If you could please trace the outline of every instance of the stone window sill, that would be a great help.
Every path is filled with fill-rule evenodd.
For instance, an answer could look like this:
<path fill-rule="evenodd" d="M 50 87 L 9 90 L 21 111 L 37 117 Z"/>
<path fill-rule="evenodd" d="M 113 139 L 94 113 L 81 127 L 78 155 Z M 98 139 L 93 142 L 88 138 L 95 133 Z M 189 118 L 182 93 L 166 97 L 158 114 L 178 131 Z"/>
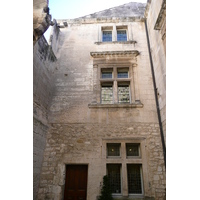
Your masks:
<path fill-rule="evenodd" d="M 125 104 L 127 103 L 121 104 L 104 104 L 94 103 L 88 104 L 88 107 L 91 108 L 142 108 L 143 106 L 143 105 L 140 101 L 138 102 L 131 103 L 129 104 L 130 103 Z"/>
<path fill-rule="evenodd" d="M 109 44 L 134 44 L 134 45 L 138 42 L 134 41 L 113 41 L 111 42 L 95 42 L 94 44 L 98 45 Z"/>
<path fill-rule="evenodd" d="M 142 195 L 138 194 L 134 195 L 135 194 L 128 194 L 128 196 L 127 197 L 123 197 L 122 194 L 114 194 L 116 193 L 112 194 L 113 200 L 144 200 L 146 199 L 150 200 L 154 200 L 155 199 L 151 197 L 147 198 L 143 196 L 145 195 L 141 194 Z"/>

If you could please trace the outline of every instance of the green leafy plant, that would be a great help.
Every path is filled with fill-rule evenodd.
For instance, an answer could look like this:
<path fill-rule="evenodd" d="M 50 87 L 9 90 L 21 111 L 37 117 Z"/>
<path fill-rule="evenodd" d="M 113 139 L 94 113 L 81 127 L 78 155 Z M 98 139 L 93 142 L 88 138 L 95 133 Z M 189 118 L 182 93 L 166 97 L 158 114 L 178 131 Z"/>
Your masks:
<path fill-rule="evenodd" d="M 103 178 L 103 184 L 101 190 L 101 194 L 98 199 L 99 200 L 113 200 L 113 198 L 111 192 L 110 186 L 109 179 L 107 175 L 106 174 Z"/>

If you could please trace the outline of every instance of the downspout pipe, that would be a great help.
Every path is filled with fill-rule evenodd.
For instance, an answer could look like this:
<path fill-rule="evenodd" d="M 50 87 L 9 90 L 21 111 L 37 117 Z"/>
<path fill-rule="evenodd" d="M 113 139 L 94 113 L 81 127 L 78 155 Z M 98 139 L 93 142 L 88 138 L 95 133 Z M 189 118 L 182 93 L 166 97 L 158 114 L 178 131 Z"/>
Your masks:
<path fill-rule="evenodd" d="M 145 23 L 145 27 L 147 40 L 149 56 L 151 68 L 153 83 L 155 97 L 156 103 L 157 112 L 159 124 L 160 130 L 161 139 L 163 150 L 164 160 L 165 168 L 166 170 L 166 148 L 164 138 L 163 128 L 162 124 L 160 111 L 158 98 L 157 94 L 157 90 L 155 78 L 154 68 L 152 58 L 150 47 L 149 35 L 148 32 L 146 18 L 144 22 Z"/>

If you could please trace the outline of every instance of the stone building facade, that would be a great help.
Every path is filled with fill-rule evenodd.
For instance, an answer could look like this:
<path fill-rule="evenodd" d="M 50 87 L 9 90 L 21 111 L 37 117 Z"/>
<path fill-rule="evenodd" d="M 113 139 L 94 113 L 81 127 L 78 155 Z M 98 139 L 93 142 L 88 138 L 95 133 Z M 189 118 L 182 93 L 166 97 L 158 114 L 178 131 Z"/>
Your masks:
<path fill-rule="evenodd" d="M 44 151 L 46 144 L 46 138 L 49 125 L 48 122 L 48 117 L 49 107 L 52 97 L 54 91 L 54 87 L 53 74 L 55 70 L 55 64 L 56 58 L 51 48 L 48 44 L 43 35 L 37 42 L 34 47 L 33 66 L 33 77 L 34 75 L 33 84 L 33 141 L 33 189 L 34 199 L 36 199 L 36 195 L 38 191 L 42 164 L 43 161 Z"/>
<path fill-rule="evenodd" d="M 48 0 L 34 0 L 33 3 L 33 65 L 33 199 L 36 199 L 39 187 L 40 176 L 42 164 L 46 142 L 46 135 L 48 128 L 48 113 L 53 91 L 54 85 L 53 79 L 53 75 L 55 67 L 54 63 L 56 59 L 51 47 L 48 44 L 44 36 L 43 35 L 50 25 L 54 25 L 51 21 L 51 16 L 49 13 Z"/>
<path fill-rule="evenodd" d="M 164 136 L 165 144 L 166 142 L 166 0 L 150 0 L 147 4 L 145 14 L 145 16 L 147 20 L 147 26 L 149 35 L 151 51 L 152 58 L 155 75 L 157 92 L 162 123 Z"/>
<path fill-rule="evenodd" d="M 145 26 L 145 15 L 150 17 L 151 7 L 151 1 L 147 4 L 135 3 L 127 4 L 73 20 L 54 20 L 54 24 L 50 38 L 50 46 L 42 36 L 34 47 L 34 127 L 35 183 L 34 198 L 39 200 L 48 199 L 56 200 L 67 199 L 79 199 L 96 200 L 100 193 L 103 177 L 106 173 L 110 178 L 113 197 L 117 199 L 152 199 L 161 200 L 165 199 L 166 178 L 164 158 L 155 99 L 155 92 L 151 72 Z M 151 30 L 151 21 L 147 19 L 148 26 Z M 153 43 L 153 49 L 160 48 Z M 155 36 L 150 32 L 150 40 Z M 44 155 L 41 159 L 37 154 Z M 156 75 L 162 72 L 158 71 Z"/>

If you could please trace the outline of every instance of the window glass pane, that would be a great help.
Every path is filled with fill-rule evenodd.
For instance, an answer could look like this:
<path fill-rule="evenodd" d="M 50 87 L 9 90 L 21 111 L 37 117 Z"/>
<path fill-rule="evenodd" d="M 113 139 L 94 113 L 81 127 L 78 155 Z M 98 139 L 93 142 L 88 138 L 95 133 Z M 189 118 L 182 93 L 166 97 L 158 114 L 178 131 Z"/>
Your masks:
<path fill-rule="evenodd" d="M 111 86 L 103 86 L 102 84 L 101 91 L 101 103 L 104 104 L 112 104 L 113 102 L 113 87 Z"/>
<path fill-rule="evenodd" d="M 129 85 L 119 85 L 118 88 L 118 102 L 121 103 L 129 103 L 130 101 L 129 89 Z"/>
<path fill-rule="evenodd" d="M 102 78 L 112 78 L 112 72 L 102 72 Z"/>
<path fill-rule="evenodd" d="M 118 30 L 117 33 L 117 41 L 127 41 L 127 37 L 126 30 Z"/>
<path fill-rule="evenodd" d="M 112 31 L 103 31 L 103 35 L 102 40 L 104 42 L 108 41 L 112 41 Z"/>
<path fill-rule="evenodd" d="M 120 144 L 107 144 L 107 156 L 120 156 Z"/>
<path fill-rule="evenodd" d="M 121 165 L 119 164 L 108 164 L 107 167 L 107 171 L 110 184 L 111 192 L 114 193 L 121 193 L 121 178 L 120 171 Z"/>
<path fill-rule="evenodd" d="M 118 72 L 117 77 L 118 78 L 128 78 L 128 72 Z"/>
<path fill-rule="evenodd" d="M 127 165 L 128 179 L 128 192 L 132 194 L 142 194 L 142 189 L 141 172 L 141 165 L 139 164 L 129 164 Z"/>
<path fill-rule="evenodd" d="M 139 156 L 139 144 L 126 144 L 126 155 L 129 156 Z"/>

